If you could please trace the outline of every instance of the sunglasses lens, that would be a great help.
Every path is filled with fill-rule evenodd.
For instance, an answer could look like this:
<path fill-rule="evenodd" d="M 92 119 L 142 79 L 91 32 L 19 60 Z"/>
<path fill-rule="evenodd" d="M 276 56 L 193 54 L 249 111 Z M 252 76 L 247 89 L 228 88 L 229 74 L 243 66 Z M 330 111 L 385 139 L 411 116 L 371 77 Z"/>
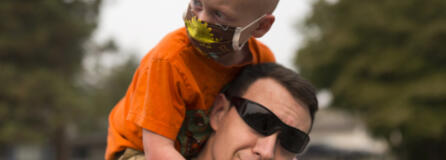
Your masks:
<path fill-rule="evenodd" d="M 271 134 L 278 130 L 279 126 L 275 117 L 266 110 L 264 108 L 260 107 L 256 104 L 250 103 L 246 103 L 244 112 L 242 113 L 242 117 L 247 123 L 250 126 L 255 130 L 260 133 L 266 136 Z"/>
<path fill-rule="evenodd" d="M 258 104 L 249 101 L 241 98 L 235 97 L 232 99 L 232 103 L 236 106 L 238 112 L 243 120 L 252 128 L 261 134 L 266 136 L 271 134 L 280 129 L 279 123 L 276 117 L 263 107 Z"/>
<path fill-rule="evenodd" d="M 241 118 L 252 128 L 257 132 L 265 136 L 271 135 L 275 132 L 280 130 L 278 137 L 281 145 L 287 150 L 294 153 L 301 153 L 305 148 L 309 141 L 309 138 L 307 134 L 295 128 L 286 125 L 277 117 L 270 111 L 261 105 L 242 98 L 237 97 L 233 97 L 231 101 L 235 106 Z"/>
<path fill-rule="evenodd" d="M 305 148 L 309 141 L 309 137 L 304 133 L 294 128 L 288 128 L 283 130 L 282 131 L 278 136 L 281 145 L 286 149 L 291 152 L 296 153 L 301 153 Z"/>

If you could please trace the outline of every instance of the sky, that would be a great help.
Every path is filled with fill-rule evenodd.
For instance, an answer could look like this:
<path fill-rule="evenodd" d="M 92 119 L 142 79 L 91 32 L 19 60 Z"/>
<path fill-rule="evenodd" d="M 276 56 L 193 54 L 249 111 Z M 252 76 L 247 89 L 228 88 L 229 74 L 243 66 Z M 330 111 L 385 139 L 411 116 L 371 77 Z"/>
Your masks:
<path fill-rule="evenodd" d="M 94 40 L 99 43 L 103 42 L 110 38 L 114 39 L 121 51 L 137 54 L 140 59 L 152 48 L 168 33 L 176 29 L 184 26 L 182 15 L 189 1 L 190 0 L 105 0 L 102 5 L 99 20 L 98 28 L 94 36 Z M 309 12 L 311 0 L 281 0 L 275 12 L 276 20 L 271 29 L 265 36 L 259 39 L 264 43 L 274 52 L 277 62 L 289 68 L 295 69 L 292 61 L 298 48 L 302 43 L 302 38 L 297 29 L 297 24 L 302 22 Z"/>

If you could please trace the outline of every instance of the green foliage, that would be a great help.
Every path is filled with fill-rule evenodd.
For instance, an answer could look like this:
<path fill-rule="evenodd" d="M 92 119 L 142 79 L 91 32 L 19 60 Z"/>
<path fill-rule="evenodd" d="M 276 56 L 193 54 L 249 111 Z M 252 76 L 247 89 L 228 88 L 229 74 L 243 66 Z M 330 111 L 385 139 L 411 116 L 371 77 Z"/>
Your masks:
<path fill-rule="evenodd" d="M 76 80 L 80 74 L 82 61 L 86 53 L 84 44 L 89 38 L 96 25 L 98 11 L 100 0 L 43 0 L 33 1 L 1 0 L 0 5 L 0 43 L 0 143 L 18 143 L 34 141 L 40 141 L 52 136 L 57 129 L 64 128 L 66 124 L 73 123 L 82 118 L 83 113 L 88 112 L 87 102 Z"/>
<path fill-rule="evenodd" d="M 408 0 L 404 1 L 384 0 L 363 1 L 351 0 L 340 0 L 335 3 L 330 3 L 323 0 L 319 0 L 314 5 L 312 14 L 301 29 L 306 36 L 306 44 L 298 52 L 296 63 L 303 76 L 307 77 L 320 88 L 329 88 L 334 96 L 333 106 L 359 113 L 363 118 L 374 135 L 388 139 L 394 152 L 403 159 L 444 159 L 446 148 L 446 78 L 446 18 L 446 0 Z M 403 136 L 400 142 L 391 141 L 392 133 L 399 133 Z"/>
<path fill-rule="evenodd" d="M 88 1 L 78 0 L 50 0 L 28 1 L 2 0 L 0 3 L 0 15 L 2 22 L 0 25 L 0 62 L 9 62 L 20 63 L 22 69 L 33 68 L 36 66 L 45 67 L 57 72 L 66 74 L 64 76 L 70 76 L 74 72 L 79 69 L 80 63 L 85 52 L 82 46 L 85 40 L 88 39 L 91 33 L 96 26 L 97 13 L 100 0 L 92 0 Z"/>
<path fill-rule="evenodd" d="M 52 73 L 49 69 L 36 68 L 32 70 L 19 71 L 19 68 L 13 65 L 1 64 L 0 78 L 2 83 L 0 83 L 1 93 L 0 121 L 1 126 L 0 131 L 0 142 L 12 141 L 15 142 L 26 140 L 30 140 L 35 141 L 40 140 L 44 137 L 50 135 L 53 130 L 57 127 L 63 126 L 67 122 L 72 122 L 81 114 L 83 110 L 82 105 L 79 104 L 80 100 L 75 88 L 64 76 Z"/>

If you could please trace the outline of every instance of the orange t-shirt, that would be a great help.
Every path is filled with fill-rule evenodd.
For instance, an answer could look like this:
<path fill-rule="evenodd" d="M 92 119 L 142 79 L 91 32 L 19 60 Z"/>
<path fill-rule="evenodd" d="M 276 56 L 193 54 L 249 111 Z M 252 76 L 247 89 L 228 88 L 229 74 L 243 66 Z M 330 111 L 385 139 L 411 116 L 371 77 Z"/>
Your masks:
<path fill-rule="evenodd" d="M 109 124 L 106 153 L 105 157 L 107 160 L 114 159 L 113 155 L 127 148 L 131 148 L 143 151 L 142 134 L 142 128 L 146 129 L 176 141 L 177 149 L 179 149 L 177 137 L 183 122 L 186 117 L 186 112 L 190 110 L 204 111 L 200 113 L 206 114 L 213 103 L 215 97 L 223 86 L 231 80 L 245 64 L 231 67 L 225 67 L 202 55 L 193 48 L 188 38 L 185 28 L 181 28 L 165 36 L 142 60 L 134 75 L 131 83 L 125 95 L 112 110 L 109 116 Z M 250 51 L 252 55 L 252 64 L 275 61 L 273 54 L 267 47 L 251 37 L 248 43 Z"/>

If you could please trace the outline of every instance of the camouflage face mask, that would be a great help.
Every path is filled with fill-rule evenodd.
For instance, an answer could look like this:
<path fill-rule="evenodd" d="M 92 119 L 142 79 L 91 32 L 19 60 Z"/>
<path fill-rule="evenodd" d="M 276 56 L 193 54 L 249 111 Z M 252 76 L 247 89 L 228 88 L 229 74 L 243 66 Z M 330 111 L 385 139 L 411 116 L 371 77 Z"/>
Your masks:
<path fill-rule="evenodd" d="M 251 36 L 250 33 L 243 32 L 248 28 L 262 19 L 265 15 L 261 16 L 247 25 L 243 27 L 234 27 L 225 25 L 213 24 L 203 21 L 197 18 L 197 16 L 192 13 L 190 6 L 189 6 L 183 17 L 188 35 L 191 41 L 194 46 L 200 53 L 209 57 L 213 59 L 217 59 L 227 54 L 242 50 L 242 49 Z"/>

